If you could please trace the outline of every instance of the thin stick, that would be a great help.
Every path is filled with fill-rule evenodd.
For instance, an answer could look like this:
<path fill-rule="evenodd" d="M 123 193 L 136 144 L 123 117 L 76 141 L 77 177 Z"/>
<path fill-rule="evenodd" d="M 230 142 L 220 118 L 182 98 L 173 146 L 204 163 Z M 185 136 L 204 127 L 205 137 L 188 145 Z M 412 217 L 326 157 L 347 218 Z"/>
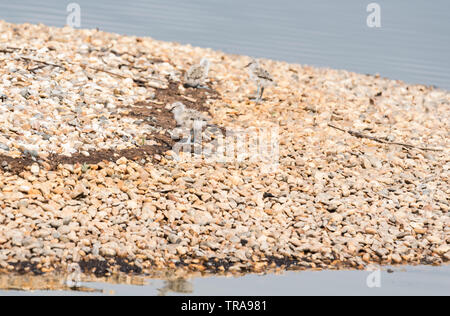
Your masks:
<path fill-rule="evenodd" d="M 86 66 L 87 68 L 97 71 L 107 73 L 107 74 L 119 77 L 123 79 L 126 79 L 127 77 L 123 75 L 112 72 L 104 69 L 90 66 Z"/>
<path fill-rule="evenodd" d="M 152 100 L 146 100 L 147 102 L 152 103 L 159 105 L 163 105 L 164 103 L 165 102 L 161 102 Z"/>
<path fill-rule="evenodd" d="M 47 62 L 26 57 L 20 57 L 22 60 L 34 62 L 43 64 L 48 66 L 57 67 L 67 71 L 67 69 L 63 66 Z M 119 77 L 123 79 L 126 79 L 130 77 L 108 71 L 108 70 L 91 66 L 84 66 L 93 70 L 106 73 L 110 75 Z M 131 77 L 131 78 L 136 84 L 156 88 L 161 88 L 153 85 L 148 81 L 143 79 Z M 18 50 L 21 48 L 9 47 L 5 48 L 7 49 L 0 49 L 0 52 L 7 53 L 11 53 L 11 50 Z M 149 79 L 158 81 L 165 84 L 165 81 L 161 79 L 154 77 L 149 77 Z M 43 67 L 36 67 L 30 70 L 33 72 Z M 68 64 L 76 65 L 72 63 L 67 61 Z M 83 67 L 83 65 L 79 66 Z"/>
<path fill-rule="evenodd" d="M 23 47 L 24 48 L 16 47 L 7 46 L 6 48 L 12 50 L 25 50 L 36 51 L 36 49 Z"/>
<path fill-rule="evenodd" d="M 195 103 L 198 101 L 196 99 L 192 98 L 182 95 L 180 96 L 187 100 L 193 103 Z"/>
<path fill-rule="evenodd" d="M 48 65 L 41 65 L 34 68 L 30 69 L 29 70 L 29 71 L 35 73 L 35 71 L 36 71 L 43 68 L 47 66 Z"/>
<path fill-rule="evenodd" d="M 68 70 L 66 68 L 60 65 L 55 64 L 46 62 L 45 61 L 37 60 L 31 58 L 25 57 L 19 57 L 22 59 L 26 61 L 29 61 L 43 64 L 49 66 L 60 68 L 64 70 L 64 71 Z"/>
<path fill-rule="evenodd" d="M 89 66 L 85 66 L 88 68 L 97 71 L 106 73 L 111 75 L 114 76 L 121 77 L 119 78 L 125 79 L 130 78 L 130 77 L 125 76 L 120 74 L 109 71 L 105 69 Z M 143 85 L 148 84 L 148 81 L 142 79 L 136 78 L 132 78 L 131 76 L 131 79 L 137 84 L 139 84 Z M 152 77 L 150 77 L 150 79 L 159 81 L 164 83 L 165 81 L 158 78 Z"/>
<path fill-rule="evenodd" d="M 375 137 L 363 134 L 362 133 L 350 130 L 346 130 L 328 123 L 328 126 L 335 129 L 345 132 L 355 137 L 369 139 L 379 143 L 390 145 L 396 145 L 405 147 L 413 149 L 418 149 L 424 151 L 444 151 L 442 150 L 444 149 L 419 147 L 409 144 L 397 142 L 392 142 L 384 140 L 380 138 Z"/>
<path fill-rule="evenodd" d="M 26 48 L 22 48 L 14 47 L 7 46 L 7 47 L 0 49 L 0 52 L 3 53 L 13 53 L 15 51 L 20 50 L 24 50 L 35 51 L 35 49 Z"/>

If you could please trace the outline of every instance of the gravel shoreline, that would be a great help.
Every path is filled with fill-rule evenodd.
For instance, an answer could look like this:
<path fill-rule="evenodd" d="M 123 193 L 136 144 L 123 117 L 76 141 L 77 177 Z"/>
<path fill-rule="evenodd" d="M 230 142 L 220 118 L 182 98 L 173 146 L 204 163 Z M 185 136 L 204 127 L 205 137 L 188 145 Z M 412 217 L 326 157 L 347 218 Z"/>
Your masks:
<path fill-rule="evenodd" d="M 0 21 L 0 121 L 0 272 L 42 273 L 65 270 L 69 263 L 78 262 L 83 271 L 107 275 L 119 273 L 151 274 L 169 269 L 205 272 L 261 272 L 278 267 L 285 269 L 311 269 L 364 268 L 370 264 L 441 264 L 450 261 L 450 136 L 450 93 L 433 87 L 410 84 L 373 76 L 261 59 L 261 64 L 271 73 L 277 84 L 266 89 L 263 100 L 259 105 L 249 99 L 256 88 L 244 68 L 251 58 L 196 47 L 92 30 L 77 30 L 26 24 L 16 25 Z M 176 161 L 171 133 L 176 124 L 166 105 L 179 100 L 188 107 L 208 114 L 218 129 L 277 128 L 279 139 L 279 162 L 274 172 L 261 172 L 261 163 L 248 160 L 236 162 L 209 162 L 199 156 L 192 160 Z M 212 61 L 207 89 L 185 88 L 182 83 L 184 72 L 203 57 Z"/>

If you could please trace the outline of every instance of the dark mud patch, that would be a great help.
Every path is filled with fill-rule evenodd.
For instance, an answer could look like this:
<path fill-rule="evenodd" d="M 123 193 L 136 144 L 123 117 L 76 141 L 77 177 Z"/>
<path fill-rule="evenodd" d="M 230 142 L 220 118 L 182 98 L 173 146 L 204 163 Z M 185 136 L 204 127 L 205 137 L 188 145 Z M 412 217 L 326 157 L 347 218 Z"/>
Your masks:
<path fill-rule="evenodd" d="M 176 102 L 181 102 L 185 104 L 187 108 L 193 109 L 200 112 L 208 112 L 209 108 L 207 105 L 207 101 L 211 99 L 217 99 L 219 95 L 216 91 L 211 88 L 207 89 L 191 88 L 185 88 L 183 93 L 180 92 L 179 87 L 182 84 L 170 81 L 168 85 L 167 89 L 157 89 L 155 93 L 155 99 L 151 101 L 137 103 L 132 107 L 126 107 L 127 111 L 124 115 L 135 117 L 146 121 L 156 127 L 162 128 L 164 130 L 170 130 L 176 127 L 176 123 L 170 110 L 166 109 L 166 105 Z"/>
<path fill-rule="evenodd" d="M 117 257 L 113 257 L 102 260 L 92 260 L 80 261 L 79 264 L 81 271 L 86 274 L 94 274 L 95 276 L 100 277 L 111 275 L 112 272 L 117 271 L 128 274 L 138 275 L 142 274 L 142 269 L 131 262 L 124 258 Z"/>
<path fill-rule="evenodd" d="M 200 270 L 206 273 L 218 274 L 222 273 L 231 272 L 247 273 L 260 272 L 266 270 L 268 271 L 273 269 L 292 270 L 302 270 L 314 268 L 318 269 L 343 268 L 360 268 L 349 262 L 339 262 L 334 265 L 329 262 L 314 262 L 307 258 L 300 258 L 268 256 L 268 257 L 263 258 L 258 262 L 250 262 L 250 264 L 242 265 L 243 262 L 237 262 L 225 259 L 212 258 L 207 260 L 203 260 L 196 264 L 192 264 L 192 258 L 182 258 L 175 263 L 175 267 L 195 271 L 202 267 Z M 241 267 L 237 270 L 232 268 L 237 264 Z M 265 264 L 263 269 L 261 271 L 261 263 Z"/>
<path fill-rule="evenodd" d="M 104 161 L 113 162 L 117 161 L 119 158 L 124 157 L 128 159 L 140 163 L 143 159 L 145 162 L 149 160 L 154 162 L 158 161 L 157 155 L 160 155 L 171 149 L 174 142 L 168 135 L 162 134 L 152 134 L 150 138 L 154 140 L 159 144 L 155 145 L 144 145 L 137 147 L 120 150 L 107 149 L 89 152 L 89 156 L 79 153 L 70 156 L 51 154 L 45 162 L 47 165 L 47 170 L 56 170 L 60 164 L 97 164 Z M 0 155 L 0 169 L 5 172 L 9 172 L 15 174 L 19 174 L 29 168 L 33 163 L 39 163 L 42 165 L 43 160 L 35 160 L 26 157 L 16 158 Z"/>
<path fill-rule="evenodd" d="M 103 260 L 83 260 L 78 263 L 82 272 L 86 274 L 92 274 L 98 277 L 111 276 L 116 270 L 127 274 L 142 275 L 142 269 L 137 266 L 133 263 L 124 258 L 116 257 L 111 257 Z M 11 263 L 7 263 L 13 268 L 9 270 L 20 275 L 25 275 L 29 274 L 34 275 L 43 275 L 45 274 L 38 264 L 29 262 L 23 262 Z M 58 266 L 53 266 L 54 269 L 58 271 Z"/>
<path fill-rule="evenodd" d="M 39 269 L 37 264 L 36 263 L 26 262 L 18 262 L 16 263 L 9 263 L 9 265 L 13 267 L 13 271 L 20 275 L 31 274 L 38 275 L 42 275 L 45 273 L 40 269 Z"/>
<path fill-rule="evenodd" d="M 176 122 L 171 111 L 165 108 L 165 104 L 160 103 L 148 102 L 141 102 L 132 107 L 128 108 L 127 116 L 129 116 L 141 119 L 151 125 L 166 130 L 173 130 L 176 126 Z"/>
<path fill-rule="evenodd" d="M 206 104 L 208 99 L 216 99 L 219 97 L 219 93 L 210 86 L 208 86 L 208 89 L 204 88 L 199 88 L 185 87 L 184 94 L 180 93 L 179 87 L 180 83 L 173 82 L 169 82 L 168 89 L 161 89 L 156 91 L 155 98 L 158 102 L 162 102 L 165 105 L 170 104 L 177 101 L 182 102 L 189 108 L 202 112 L 209 111 L 209 108 Z"/>
<path fill-rule="evenodd" d="M 110 149 L 90 151 L 88 156 L 78 153 L 72 155 L 71 157 L 62 155 L 52 154 L 45 161 L 46 165 L 45 169 L 56 170 L 60 164 L 96 164 L 103 161 L 116 162 L 121 156 L 139 163 L 143 160 L 148 161 L 158 162 L 157 156 L 173 148 L 175 142 L 170 136 L 168 132 L 176 127 L 176 122 L 171 111 L 165 108 L 166 105 L 177 101 L 182 102 L 189 108 L 202 112 L 207 112 L 209 109 L 206 102 L 210 99 L 217 99 L 219 95 L 210 84 L 209 89 L 195 88 L 185 88 L 183 94 L 179 88 L 180 83 L 169 81 L 168 89 L 157 89 L 155 93 L 155 100 L 153 101 L 136 103 L 133 107 L 125 107 L 126 111 L 122 115 L 139 118 L 160 130 L 160 134 L 156 132 L 146 136 L 147 140 L 154 140 L 158 145 L 145 145 L 119 150 Z M 19 158 L 15 158 L 4 155 L 0 155 L 0 170 L 11 173 L 18 174 L 27 169 L 35 162 L 42 164 L 43 161 L 35 157 L 27 156 L 23 156 Z M 219 128 L 224 134 L 224 129 Z"/>
<path fill-rule="evenodd" d="M 82 273 L 94 275 L 97 277 L 109 277 L 119 272 L 134 275 L 146 275 L 141 268 L 136 265 L 133 261 L 125 258 L 117 257 L 107 257 L 102 260 L 94 259 L 82 260 L 78 262 Z M 246 273 L 259 272 L 253 264 L 246 267 L 241 266 L 240 270 L 232 269 L 233 265 L 242 263 L 224 259 L 213 258 L 208 260 L 199 260 L 195 261 L 193 258 L 187 257 L 174 262 L 174 266 L 167 267 L 167 271 L 174 269 L 182 269 L 193 272 L 200 271 L 206 274 L 218 274 L 230 272 Z M 309 264 L 290 258 L 280 258 L 271 257 L 262 260 L 267 263 L 266 269 L 281 268 L 287 270 L 293 270 L 301 268 L 310 268 Z M 31 274 L 36 275 L 44 275 L 45 273 L 36 264 L 28 262 L 19 262 L 17 263 L 8 263 L 13 267 L 12 271 L 21 275 Z M 155 266 L 155 271 L 161 271 L 161 267 Z M 52 267 L 59 272 L 57 265 Z M 198 262 L 193 265 L 193 261 Z"/>
<path fill-rule="evenodd" d="M 83 273 L 89 274 L 91 273 L 97 276 L 104 276 L 109 272 L 110 264 L 108 261 L 104 260 L 89 260 L 87 261 L 80 261 L 79 264 L 80 268 Z"/>
<path fill-rule="evenodd" d="M 205 275 L 214 274 L 220 275 L 226 273 L 230 273 L 240 275 L 250 273 L 256 273 L 276 271 L 282 270 L 287 271 L 301 271 L 311 269 L 317 270 L 324 269 L 330 270 L 343 269 L 352 269 L 360 270 L 365 268 L 349 261 L 331 260 L 320 261 L 312 260 L 306 256 L 301 258 L 286 257 L 280 256 L 270 256 L 261 258 L 256 262 L 251 261 L 247 262 L 216 258 L 204 259 L 189 257 L 183 257 L 176 261 L 169 263 L 165 268 L 150 261 L 151 266 L 145 272 L 132 261 L 134 260 L 115 256 L 117 257 L 107 257 L 102 260 L 95 259 L 82 259 L 78 263 L 82 272 L 87 275 L 91 274 L 97 277 L 111 277 L 121 273 L 139 276 L 146 276 L 166 274 L 170 275 L 175 270 L 181 269 L 193 273 L 200 272 Z M 36 264 L 28 262 L 8 263 L 13 267 L 4 272 L 11 273 L 16 273 L 20 275 L 44 275 L 51 272 L 43 272 L 41 268 Z M 382 265 L 393 265 L 389 261 L 375 260 L 370 263 Z M 57 264 L 52 265 L 53 271 L 62 272 L 59 268 Z M 414 264 L 431 264 L 422 260 Z M 444 260 L 445 264 L 449 260 Z M 236 269 L 236 264 L 240 267 Z"/>
<path fill-rule="evenodd" d="M 36 162 L 33 158 L 29 157 L 23 157 L 15 158 L 0 154 L 0 170 L 2 170 L 5 172 L 10 172 L 16 174 L 17 174 L 23 171 L 29 166 Z"/>
<path fill-rule="evenodd" d="M 160 134 L 152 134 L 154 140 L 160 144 L 158 145 L 145 145 L 133 148 L 129 148 L 121 150 L 117 150 L 109 149 L 89 152 L 89 156 L 78 153 L 71 156 L 71 157 L 59 155 L 51 155 L 49 158 L 52 170 L 57 168 L 61 164 L 96 164 L 103 161 L 116 162 L 121 156 L 139 163 L 142 159 L 146 160 L 148 159 L 155 160 L 155 155 L 159 155 L 172 148 L 172 142 L 173 142 L 169 136 Z"/>

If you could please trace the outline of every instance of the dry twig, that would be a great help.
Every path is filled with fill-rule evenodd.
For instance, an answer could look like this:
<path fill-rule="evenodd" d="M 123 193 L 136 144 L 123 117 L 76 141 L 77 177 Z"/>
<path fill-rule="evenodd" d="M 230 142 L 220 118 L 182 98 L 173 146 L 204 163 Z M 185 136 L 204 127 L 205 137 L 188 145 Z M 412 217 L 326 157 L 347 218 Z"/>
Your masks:
<path fill-rule="evenodd" d="M 30 62 L 40 63 L 44 65 L 49 66 L 56 67 L 64 70 L 65 72 L 67 69 L 65 67 L 60 65 L 47 62 L 30 58 L 26 57 L 20 57 L 20 59 Z M 37 70 L 39 67 L 35 68 L 32 68 Z"/>
<path fill-rule="evenodd" d="M 363 138 L 375 141 L 376 142 L 389 145 L 396 145 L 401 146 L 412 149 L 418 149 L 424 151 L 443 151 L 442 149 L 434 148 L 432 148 L 420 147 L 409 144 L 397 142 L 392 142 L 376 137 L 363 134 L 359 132 L 344 129 L 333 125 L 329 123 L 328 122 L 328 126 L 335 129 L 345 132 L 355 137 L 359 138 Z"/>
<path fill-rule="evenodd" d="M 82 67 L 86 67 L 95 71 L 107 73 L 107 74 L 125 79 L 130 78 L 138 85 L 143 86 L 147 86 L 155 88 L 160 88 L 160 87 L 148 81 L 143 79 L 125 76 L 108 70 L 96 67 L 90 66 L 85 66 L 81 65 Z M 20 59 L 30 62 L 41 63 L 42 65 L 55 67 L 60 68 L 66 71 L 67 69 L 63 66 L 56 64 L 21 56 Z M 7 47 L 3 49 L 0 49 L 0 53 L 11 53 L 17 50 L 32 50 L 25 48 Z M 35 71 L 44 67 L 45 66 L 37 66 L 29 70 L 34 73 Z M 154 77 L 150 77 L 149 79 L 165 83 L 165 81 L 161 79 Z M 76 64 L 66 61 L 68 63 L 72 65 Z M 135 67 L 130 65 L 126 66 Z"/>

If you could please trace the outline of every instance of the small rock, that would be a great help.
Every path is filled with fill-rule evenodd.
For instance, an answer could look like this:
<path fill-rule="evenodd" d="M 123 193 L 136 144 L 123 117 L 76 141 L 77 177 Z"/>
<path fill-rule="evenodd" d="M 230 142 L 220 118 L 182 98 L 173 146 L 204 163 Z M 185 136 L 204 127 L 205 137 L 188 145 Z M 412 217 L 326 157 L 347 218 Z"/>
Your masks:
<path fill-rule="evenodd" d="M 212 222 L 213 220 L 213 218 L 209 212 L 205 211 L 196 210 L 191 212 L 192 214 L 192 219 L 195 224 L 202 225 L 206 225 Z"/>
<path fill-rule="evenodd" d="M 435 236 L 427 236 L 426 238 L 430 243 L 437 244 L 441 244 L 442 240 L 441 242 L 441 239 Z"/>
<path fill-rule="evenodd" d="M 235 257 L 236 257 L 242 261 L 247 261 L 247 257 L 244 249 L 240 249 L 238 250 L 234 253 Z"/>
<path fill-rule="evenodd" d="M 100 254 L 103 256 L 110 256 L 112 257 L 116 255 L 116 251 L 113 249 L 106 246 L 103 246 L 100 250 Z"/>
<path fill-rule="evenodd" d="M 181 240 L 178 236 L 174 234 L 170 234 L 168 237 L 169 242 L 173 244 L 179 244 L 177 243 L 181 242 Z"/>
<path fill-rule="evenodd" d="M 450 251 L 450 246 L 445 244 L 442 245 L 435 249 L 435 252 L 441 255 L 442 255 Z"/>
<path fill-rule="evenodd" d="M 444 255 L 444 257 L 446 260 L 450 260 L 450 250 L 448 253 L 447 251 Z"/>
<path fill-rule="evenodd" d="M 402 259 L 400 255 L 398 254 L 394 254 L 391 256 L 393 261 L 398 264 L 402 262 Z"/>
<path fill-rule="evenodd" d="M 167 212 L 167 217 L 170 222 L 172 222 L 181 218 L 183 214 L 182 212 L 176 209 L 172 209 Z"/>
<path fill-rule="evenodd" d="M 139 207 L 137 202 L 134 200 L 129 200 L 125 203 L 127 204 L 127 208 L 130 209 L 137 209 Z"/>
<path fill-rule="evenodd" d="M 40 170 L 39 165 L 37 164 L 33 164 L 31 167 L 31 173 L 35 174 L 33 175 L 38 175 Z"/>
<path fill-rule="evenodd" d="M 62 227 L 61 225 L 58 229 L 58 232 L 62 235 L 66 235 L 70 233 L 71 229 L 68 227 L 70 226 L 64 225 Z"/>
<path fill-rule="evenodd" d="M 127 163 L 128 159 L 124 157 L 122 157 L 116 161 L 116 164 L 119 165 L 123 165 Z"/>
<path fill-rule="evenodd" d="M 77 184 L 72 191 L 71 190 L 70 196 L 72 199 L 76 199 L 81 197 L 87 195 L 87 191 L 83 185 L 81 184 Z"/>
<path fill-rule="evenodd" d="M 58 228 L 62 226 L 63 225 L 63 221 L 61 220 L 53 220 L 49 222 L 50 226 L 57 229 Z"/>
<path fill-rule="evenodd" d="M 371 234 L 373 235 L 377 234 L 377 230 L 371 227 L 366 227 L 365 231 L 367 234 Z"/>

